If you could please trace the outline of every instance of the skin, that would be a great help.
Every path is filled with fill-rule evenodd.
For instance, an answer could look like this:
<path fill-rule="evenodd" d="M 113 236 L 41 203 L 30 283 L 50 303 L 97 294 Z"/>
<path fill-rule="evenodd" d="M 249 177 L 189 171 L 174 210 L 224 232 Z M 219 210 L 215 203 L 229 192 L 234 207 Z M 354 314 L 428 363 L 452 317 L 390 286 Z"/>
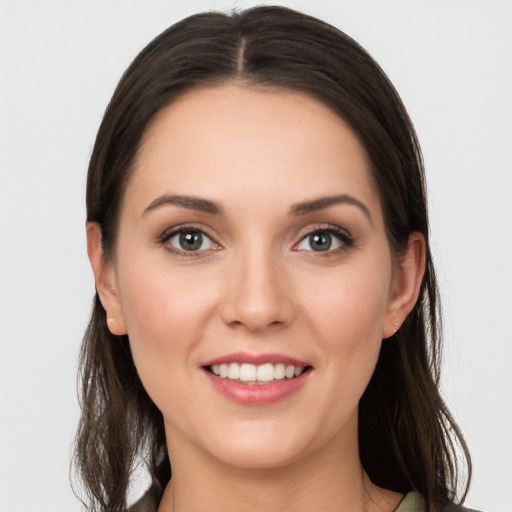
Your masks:
<path fill-rule="evenodd" d="M 136 366 L 146 390 L 163 413 L 173 475 L 158 511 L 237 510 L 279 511 L 344 510 L 392 511 L 402 496 L 374 486 L 365 475 L 358 456 L 357 404 L 374 370 L 383 338 L 391 336 L 415 304 L 424 268 L 424 243 L 422 235 L 413 232 L 404 255 L 393 257 L 387 240 L 379 197 L 371 176 L 366 152 L 351 129 L 323 104 L 303 94 L 229 84 L 190 91 L 162 110 L 146 131 L 122 204 L 115 256 L 107 261 L 101 252 L 101 231 L 95 223 L 87 224 L 88 248 L 98 290 L 113 334 L 128 334 Z M 263 406 L 248 406 L 231 401 L 214 389 L 202 367 L 205 361 L 237 351 L 284 354 L 307 362 L 312 368 L 303 387 L 283 400 Z M 207 234 L 199 251 L 180 250 L 179 235 L 163 240 L 163 234 L 182 224 Z M 211 213 L 165 202 L 155 207 L 155 201 L 165 195 L 191 196 L 214 201 L 223 212 Z M 341 193 L 360 202 L 334 204 L 310 213 L 292 213 L 294 205 Z M 310 232 L 329 229 L 342 229 L 342 238 L 332 235 L 332 250 L 312 251 Z"/>

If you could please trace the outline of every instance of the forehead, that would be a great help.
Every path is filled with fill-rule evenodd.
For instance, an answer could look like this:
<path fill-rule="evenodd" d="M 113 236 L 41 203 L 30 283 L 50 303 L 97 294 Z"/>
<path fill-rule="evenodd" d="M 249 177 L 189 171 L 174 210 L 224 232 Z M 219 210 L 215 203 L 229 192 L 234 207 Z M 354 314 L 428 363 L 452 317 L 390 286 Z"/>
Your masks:
<path fill-rule="evenodd" d="M 294 202 L 332 193 L 351 193 L 380 209 L 366 151 L 351 128 L 338 116 L 321 102 L 307 95 L 297 92 L 232 85 L 195 89 L 184 94 L 159 112 L 144 134 L 127 192 L 128 199 L 135 188 L 138 197 L 145 196 L 146 201 L 161 193 L 192 194 L 232 199 L 235 192 L 247 202 L 254 196 L 255 204 L 262 198 L 272 198 L 283 203 Z"/>

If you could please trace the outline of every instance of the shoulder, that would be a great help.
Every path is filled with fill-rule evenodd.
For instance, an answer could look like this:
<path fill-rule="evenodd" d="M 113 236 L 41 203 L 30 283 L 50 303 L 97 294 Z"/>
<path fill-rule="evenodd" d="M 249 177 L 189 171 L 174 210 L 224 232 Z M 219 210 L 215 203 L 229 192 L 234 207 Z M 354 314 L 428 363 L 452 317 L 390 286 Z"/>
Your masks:
<path fill-rule="evenodd" d="M 152 493 L 148 492 L 141 498 L 127 509 L 127 512 L 157 512 L 158 506 L 158 502 Z"/>
<path fill-rule="evenodd" d="M 402 500 L 398 506 L 393 512 L 425 512 L 425 503 L 423 498 L 421 494 L 416 492 L 409 492 Z M 479 511 L 461 506 L 453 505 L 447 512 L 479 512 Z"/>
<path fill-rule="evenodd" d="M 424 512 L 425 504 L 423 498 L 421 494 L 416 492 L 409 492 L 401 501 L 397 507 L 393 512 Z"/>

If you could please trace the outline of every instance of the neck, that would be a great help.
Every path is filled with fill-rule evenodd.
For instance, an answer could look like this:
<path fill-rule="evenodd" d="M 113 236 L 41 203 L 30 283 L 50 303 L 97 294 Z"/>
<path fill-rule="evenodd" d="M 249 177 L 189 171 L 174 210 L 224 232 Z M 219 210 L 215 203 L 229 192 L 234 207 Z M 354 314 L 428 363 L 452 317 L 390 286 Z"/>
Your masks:
<path fill-rule="evenodd" d="M 323 451 L 279 467 L 269 468 L 242 468 L 223 463 L 198 450 L 190 449 L 183 450 L 183 440 L 175 443 L 168 440 L 169 451 L 172 455 L 172 479 L 165 491 L 158 512 L 196 512 L 203 509 L 212 512 L 223 512 L 227 510 L 269 512 L 292 510 L 296 512 L 309 512 L 313 510 L 355 512 L 388 512 L 394 509 L 402 496 L 374 486 L 362 469 L 356 444 L 346 448 L 329 445 Z"/>

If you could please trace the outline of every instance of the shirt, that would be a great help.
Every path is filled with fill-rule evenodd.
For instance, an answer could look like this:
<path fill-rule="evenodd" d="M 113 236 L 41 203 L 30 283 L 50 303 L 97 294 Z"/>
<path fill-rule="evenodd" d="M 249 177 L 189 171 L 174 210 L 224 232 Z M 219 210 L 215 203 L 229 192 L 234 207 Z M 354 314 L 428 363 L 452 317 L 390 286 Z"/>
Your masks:
<path fill-rule="evenodd" d="M 393 512 L 425 512 L 425 503 L 421 494 L 416 492 L 410 492 L 404 496 L 404 497 L 399 504 L 394 510 Z M 128 509 L 128 512 L 157 512 L 158 504 L 154 501 L 145 496 L 134 505 Z M 462 507 L 459 512 L 478 512 L 478 511 Z"/>

